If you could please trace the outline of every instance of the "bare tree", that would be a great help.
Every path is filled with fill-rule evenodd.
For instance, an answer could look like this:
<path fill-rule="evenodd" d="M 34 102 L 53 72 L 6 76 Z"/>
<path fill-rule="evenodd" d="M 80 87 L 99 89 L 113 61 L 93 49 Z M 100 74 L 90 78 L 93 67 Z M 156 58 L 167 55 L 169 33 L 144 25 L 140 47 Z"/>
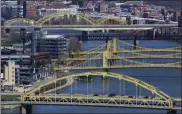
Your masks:
<path fill-rule="evenodd" d="M 70 38 L 70 39 L 67 50 L 69 51 L 67 52 L 77 52 L 81 50 L 81 43 L 75 38 Z"/>

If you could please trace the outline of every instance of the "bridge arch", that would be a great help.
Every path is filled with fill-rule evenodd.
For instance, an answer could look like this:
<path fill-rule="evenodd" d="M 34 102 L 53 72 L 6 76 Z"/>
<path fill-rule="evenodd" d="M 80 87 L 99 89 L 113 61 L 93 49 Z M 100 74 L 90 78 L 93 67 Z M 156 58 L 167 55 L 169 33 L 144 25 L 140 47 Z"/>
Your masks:
<path fill-rule="evenodd" d="M 9 20 L 4 23 L 4 26 L 10 26 L 18 23 L 25 24 L 31 25 L 30 26 L 35 24 L 35 21 L 27 18 L 15 18 L 10 20 Z M 24 23 L 22 23 L 22 22 L 23 22 Z"/>
<path fill-rule="evenodd" d="M 115 24 L 126 24 L 126 19 L 114 16 L 109 16 L 107 17 L 106 17 L 103 19 L 98 20 L 98 25 L 101 25 L 107 23 L 108 24 L 112 24 L 112 22 L 116 22 L 113 24 L 117 23 Z"/>
<path fill-rule="evenodd" d="M 159 97 L 167 101 L 172 99 L 170 98 L 172 97 L 168 96 L 168 95 L 157 88 L 143 81 L 139 80 L 135 78 L 120 74 L 118 74 L 110 72 L 83 72 L 85 73 L 80 73 L 74 74 L 67 76 L 62 77 L 49 82 L 34 89 L 25 94 L 24 96 L 28 96 L 36 92 L 37 91 L 41 91 L 39 90 L 44 89 L 44 87 L 51 85 L 49 84 L 54 84 L 54 86 L 56 82 L 59 81 L 66 79 L 72 78 L 73 79 L 74 77 L 89 76 L 99 76 L 108 77 L 115 78 L 119 80 L 124 80 L 131 83 L 135 84 L 136 86 L 140 86 L 150 91 L 155 94 Z"/>
<path fill-rule="evenodd" d="M 97 23 L 93 23 L 95 22 L 87 16 L 86 16 L 79 14 L 68 13 L 70 12 L 66 13 L 57 13 L 51 14 L 42 18 L 39 19 L 36 23 L 39 25 L 41 25 L 45 23 L 46 22 L 50 21 L 52 19 L 65 16 L 76 16 L 76 18 L 80 18 L 84 20 L 90 24 L 93 25 L 94 25 Z"/>

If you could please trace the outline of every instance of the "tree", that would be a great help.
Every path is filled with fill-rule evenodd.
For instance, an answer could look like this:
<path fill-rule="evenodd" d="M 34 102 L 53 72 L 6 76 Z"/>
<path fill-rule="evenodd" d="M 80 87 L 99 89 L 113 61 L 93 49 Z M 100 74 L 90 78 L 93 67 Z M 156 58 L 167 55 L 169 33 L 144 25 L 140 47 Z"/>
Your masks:
<path fill-rule="evenodd" d="M 113 2 L 110 2 L 108 6 L 109 8 L 113 8 L 114 7 L 115 9 L 116 5 L 115 2 L 111 1 Z"/>
<path fill-rule="evenodd" d="M 41 67 L 41 62 L 42 61 L 38 60 L 36 62 L 36 67 L 39 68 Z"/>
<path fill-rule="evenodd" d="M 48 54 L 45 55 L 46 63 L 51 64 L 51 56 Z"/>
<path fill-rule="evenodd" d="M 75 5 L 77 5 L 80 0 L 72 0 L 72 4 Z"/>

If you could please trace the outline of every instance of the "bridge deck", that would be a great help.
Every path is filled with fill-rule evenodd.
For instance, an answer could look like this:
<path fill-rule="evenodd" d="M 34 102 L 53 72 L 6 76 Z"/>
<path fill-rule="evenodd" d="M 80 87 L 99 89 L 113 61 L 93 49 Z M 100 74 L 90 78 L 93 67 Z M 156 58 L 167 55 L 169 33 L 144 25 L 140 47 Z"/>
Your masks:
<path fill-rule="evenodd" d="M 54 95 L 48 95 L 30 96 L 25 96 L 24 95 L 22 104 L 40 104 L 40 105 L 44 104 L 58 105 L 76 105 L 95 106 L 100 106 L 119 107 L 132 107 L 154 109 L 171 109 L 180 110 L 180 108 L 178 107 L 170 107 L 169 103 L 171 102 L 167 100 L 166 100 L 146 98 L 141 98 L 135 97 L 131 98 L 127 96 L 116 96 L 110 97 L 106 95 L 100 96 L 95 96 L 91 94 L 87 95 L 79 94 L 57 94 L 56 96 Z"/>
<path fill-rule="evenodd" d="M 99 28 L 103 29 L 110 28 L 131 28 L 135 29 L 142 28 L 151 28 L 158 27 L 156 28 L 161 27 L 178 27 L 178 26 L 177 22 L 176 24 L 143 24 L 127 25 L 44 25 L 36 26 L 36 25 L 33 27 L 41 28 L 59 28 L 57 29 L 65 28 L 63 29 L 68 28 Z M 6 27 L 14 27 L 12 26 L 3 26 Z M 33 26 L 25 26 L 27 27 L 31 27 Z M 21 26 L 15 26 L 18 27 L 23 27 Z"/>

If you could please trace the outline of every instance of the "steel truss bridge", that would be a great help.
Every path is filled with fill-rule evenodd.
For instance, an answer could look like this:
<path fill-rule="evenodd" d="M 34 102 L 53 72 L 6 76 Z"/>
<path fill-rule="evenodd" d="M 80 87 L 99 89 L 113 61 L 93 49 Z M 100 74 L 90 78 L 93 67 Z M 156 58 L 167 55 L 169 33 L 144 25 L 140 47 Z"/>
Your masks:
<path fill-rule="evenodd" d="M 60 13 L 54 13 L 41 18 L 40 19 L 36 21 L 26 18 L 17 18 L 6 21 L 4 25 L 7 26 L 21 26 L 26 25 L 26 26 L 43 25 L 62 25 L 119 25 L 126 25 L 127 23 L 127 22 L 126 18 L 122 17 L 114 16 L 103 16 L 99 18 L 95 18 L 83 13 L 77 13 L 75 14 L 67 12 L 69 13 L 58 12 Z M 169 24 L 176 27 L 179 25 L 176 23 L 167 23 Z M 167 24 L 166 26 L 168 26 Z"/>
<path fill-rule="evenodd" d="M 16 18 L 5 22 L 4 25 L 5 28 L 32 28 L 53 29 L 64 29 L 68 30 L 89 31 L 132 31 L 130 30 L 137 31 L 135 30 L 142 32 L 143 35 L 128 35 L 118 34 L 110 35 L 112 34 L 96 35 L 90 35 L 86 33 L 87 34 L 78 35 L 79 39 L 84 40 L 99 40 L 112 39 L 113 37 L 117 37 L 122 40 L 127 39 L 132 39 L 149 40 L 147 39 L 154 40 L 180 40 L 181 38 L 181 28 L 178 28 L 178 24 L 173 24 L 175 23 L 169 24 L 145 24 L 127 25 L 127 22 L 125 18 L 114 16 L 107 16 L 97 19 L 99 18 L 94 18 L 87 15 L 81 13 L 77 14 L 72 14 L 68 12 L 69 13 L 59 13 L 51 14 L 47 16 L 43 17 L 36 21 L 25 18 Z M 157 31 L 156 35 L 152 32 Z M 147 33 L 148 31 L 153 33 Z M 138 37 L 133 37 L 136 36 Z"/>
<path fill-rule="evenodd" d="M 54 70 L 61 70 L 88 69 L 98 69 L 119 68 L 145 68 L 143 67 L 156 68 L 160 67 L 163 68 L 181 68 L 181 46 L 177 47 L 158 49 L 160 48 L 147 48 L 136 46 L 133 45 L 114 38 L 112 41 L 108 41 L 108 42 L 102 45 L 90 50 L 81 52 L 72 52 L 69 58 L 54 59 L 51 61 L 57 62 L 58 65 L 55 65 Z M 154 53 L 161 52 L 172 52 L 173 54 L 158 55 L 146 54 L 143 52 L 156 52 Z M 149 60 L 150 59 L 158 59 L 158 63 L 154 63 Z M 60 62 L 66 62 L 69 64 L 63 65 L 59 65 Z M 170 62 L 174 60 L 179 60 L 176 62 Z"/>
<path fill-rule="evenodd" d="M 114 25 L 121 24 L 123 25 L 126 24 L 126 19 L 124 18 L 119 17 L 115 16 L 106 16 L 99 19 L 95 19 L 87 15 L 85 15 L 82 13 L 73 14 L 69 13 L 54 13 L 39 19 L 40 20 L 35 21 L 30 19 L 24 18 L 17 18 L 6 21 L 4 25 L 7 26 L 21 26 L 25 25 L 26 26 L 43 25 L 75 25 L 102 25 L 107 24 L 111 25 L 116 24 Z"/>
<path fill-rule="evenodd" d="M 142 81 L 125 75 L 108 72 L 87 72 L 83 73 L 80 73 L 67 76 L 51 81 L 48 83 L 40 86 L 25 94 L 21 96 L 20 104 L 24 106 L 29 112 L 31 112 L 29 106 L 36 104 L 59 105 L 72 105 L 95 106 L 123 107 L 147 108 L 150 109 L 159 109 L 172 111 L 181 110 L 181 107 L 175 106 L 175 100 L 171 97 L 157 88 L 147 83 Z M 113 38 L 113 41 L 110 41 L 103 45 L 98 47 L 92 50 L 76 53 L 72 53 L 72 58 L 64 59 L 67 61 L 74 61 L 69 63 L 65 66 L 55 66 L 54 69 L 58 75 L 59 71 L 57 70 L 63 70 L 67 69 L 71 70 L 78 69 L 103 69 L 114 68 L 151 67 L 160 67 L 181 68 L 181 62 L 173 62 L 163 63 L 157 64 L 151 63 L 147 63 L 145 59 L 150 58 L 159 58 L 163 57 L 163 59 L 179 59 L 181 56 L 181 47 L 161 49 L 157 49 L 143 48 L 134 45 L 135 50 L 131 50 L 130 48 L 126 49 L 117 45 L 117 40 Z M 132 27 L 130 26 L 122 28 L 121 25 L 126 25 L 126 20 L 122 18 L 114 17 L 105 17 L 101 19 L 94 19 L 82 14 L 71 15 L 67 15 L 62 13 L 56 13 L 42 18 L 37 21 L 22 18 L 14 19 L 5 22 L 5 27 L 21 27 L 56 28 L 77 30 L 86 31 L 91 31 L 102 30 L 136 30 L 136 28 L 139 30 L 146 30 L 159 28 L 159 36 L 163 36 L 167 39 L 181 39 L 178 28 L 177 27 L 178 34 L 174 33 L 177 26 L 177 24 L 163 25 L 165 24 L 154 25 L 153 27 L 145 25 L 137 25 Z M 102 82 L 103 86 L 102 90 L 102 94 L 95 94 L 89 92 L 89 87 L 88 82 L 90 77 L 103 77 Z M 120 88 L 117 95 L 109 95 L 105 91 L 105 89 L 109 83 L 109 78 L 113 78 L 117 79 Z M 80 94 L 76 92 L 73 92 L 73 85 L 79 77 L 86 78 L 86 94 Z M 46 94 L 46 91 L 53 91 L 66 83 L 69 80 L 75 80 L 70 83 L 71 88 L 69 94 L 59 94 L 55 92 L 54 94 Z M 135 96 L 130 97 L 126 92 L 125 83 L 127 82 L 132 83 L 136 87 Z M 138 52 L 175 52 L 175 54 L 165 55 L 152 55 L 140 53 Z M 151 96 L 146 98 L 142 97 L 141 92 L 141 88 L 151 92 Z M 143 61 L 137 61 L 131 59 L 138 59 L 143 57 Z M 132 53 L 129 55 L 121 55 L 124 53 Z M 169 28 L 161 29 L 160 31 L 161 26 Z M 92 37 L 86 34 L 81 36 Z M 105 29 L 104 28 L 105 25 L 110 26 Z M 84 62 L 80 63 L 77 63 L 78 60 Z M 79 24 L 82 29 L 77 28 Z M 172 35 L 177 36 L 177 38 L 173 38 Z M 109 35 L 105 36 L 108 40 Z M 151 39 L 155 39 L 152 35 Z M 134 39 L 137 40 L 136 36 Z M 75 83 L 75 88 L 77 87 Z M 168 34 L 168 37 L 165 35 Z M 56 61 L 60 60 L 53 60 Z"/>
<path fill-rule="evenodd" d="M 118 74 L 110 72 L 83 72 L 85 73 L 80 73 L 67 76 L 64 76 L 55 80 L 49 82 L 36 88 L 21 96 L 21 104 L 24 105 L 74 105 L 93 106 L 97 106 L 118 107 L 145 108 L 152 109 L 171 110 L 175 111 L 176 110 L 181 110 L 181 107 L 179 107 L 175 106 L 175 102 L 174 99 L 159 89 L 147 83 L 142 81 L 135 78 L 120 74 Z M 89 90 L 90 86 L 94 86 L 88 84 L 90 78 L 94 79 L 96 77 L 102 77 L 102 94 L 95 95 Z M 62 93 L 58 94 L 57 92 L 50 94 L 45 94 L 44 92 L 52 90 L 54 91 L 61 86 L 65 84 L 64 80 L 70 80 L 68 79 L 73 79 L 73 83 L 70 83 L 71 88 L 70 89 L 70 93 L 66 93 L 64 94 Z M 108 88 L 109 84 L 110 84 L 109 79 L 109 78 L 113 78 L 117 80 L 118 80 L 118 87 L 119 87 L 117 95 L 109 96 L 107 91 L 103 88 Z M 86 82 L 86 87 L 85 85 L 86 90 L 85 94 L 76 93 L 78 92 L 76 91 L 80 89 L 77 87 L 78 82 L 77 78 L 85 78 Z M 129 97 L 126 92 L 126 83 L 130 83 L 133 84 L 136 91 L 134 93 L 135 96 Z M 151 94 L 151 96 L 146 98 L 142 97 L 142 94 L 141 94 L 143 90 L 149 91 Z"/>

